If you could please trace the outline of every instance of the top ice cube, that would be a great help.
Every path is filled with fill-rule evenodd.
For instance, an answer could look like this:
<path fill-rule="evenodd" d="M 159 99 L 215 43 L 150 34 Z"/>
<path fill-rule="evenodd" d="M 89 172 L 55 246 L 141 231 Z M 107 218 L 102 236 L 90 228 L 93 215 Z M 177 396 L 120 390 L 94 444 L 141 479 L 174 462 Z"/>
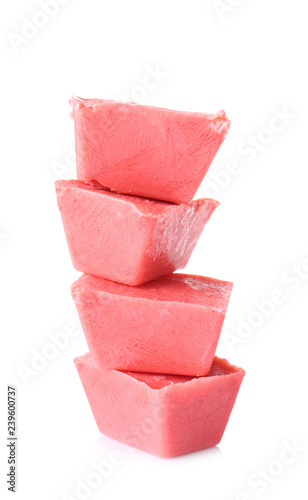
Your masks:
<path fill-rule="evenodd" d="M 89 184 L 99 184 L 119 193 L 130 194 L 177 203 L 187 203 L 191 201 L 211 164 L 230 127 L 230 122 L 223 111 L 213 114 L 190 112 L 184 112 L 130 103 L 96 99 L 84 99 L 73 96 L 70 101 L 72 106 L 72 116 L 74 120 L 77 163 L 77 177 Z"/>

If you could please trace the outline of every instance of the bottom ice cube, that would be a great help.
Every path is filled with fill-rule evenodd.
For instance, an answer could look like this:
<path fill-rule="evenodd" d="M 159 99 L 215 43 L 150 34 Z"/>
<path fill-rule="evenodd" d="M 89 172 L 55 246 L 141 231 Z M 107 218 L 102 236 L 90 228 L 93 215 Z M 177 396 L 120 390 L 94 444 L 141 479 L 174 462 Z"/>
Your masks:
<path fill-rule="evenodd" d="M 104 370 L 94 364 L 89 353 L 75 359 L 75 364 L 99 429 L 103 434 L 150 453 L 164 457 L 170 457 L 210 447 L 218 444 L 222 437 L 239 390 L 245 371 L 231 364 L 226 360 L 215 357 L 212 367 L 207 376 L 198 377 Z"/>

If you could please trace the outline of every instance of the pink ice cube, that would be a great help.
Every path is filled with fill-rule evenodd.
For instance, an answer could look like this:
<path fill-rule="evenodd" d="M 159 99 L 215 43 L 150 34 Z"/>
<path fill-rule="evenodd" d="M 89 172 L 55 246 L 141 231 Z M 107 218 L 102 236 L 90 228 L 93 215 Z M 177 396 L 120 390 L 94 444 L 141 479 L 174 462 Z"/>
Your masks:
<path fill-rule="evenodd" d="M 72 116 L 74 120 L 78 178 L 90 184 L 98 183 L 114 191 L 179 203 L 187 203 L 191 201 L 226 135 L 231 124 L 223 111 L 213 114 L 178 111 L 128 103 L 95 99 L 83 99 L 72 96 Z"/>
<path fill-rule="evenodd" d="M 184 274 L 173 274 L 135 287 L 124 285 L 87 275 L 80 277 L 72 286 L 72 295 L 76 305 L 93 361 L 102 368 L 183 375 L 205 376 L 210 370 L 226 312 L 232 288 L 232 283 L 204 277 Z"/>
<path fill-rule="evenodd" d="M 103 434 L 150 453 L 164 457 L 170 457 L 187 453 L 217 445 L 221 440 L 245 373 L 242 369 L 232 365 L 227 361 L 216 357 L 210 372 L 206 377 L 197 378 L 173 375 L 162 375 L 99 369 L 92 361 L 91 357 L 88 353 L 75 359 L 75 364 L 99 429 Z"/>
<path fill-rule="evenodd" d="M 74 267 L 79 271 L 129 285 L 137 285 L 170 273 L 185 266 L 207 221 L 219 203 L 211 199 L 199 199 L 183 206 L 134 196 L 117 194 L 110 191 L 89 186 L 80 180 L 56 181 L 57 197 L 69 248 Z"/>

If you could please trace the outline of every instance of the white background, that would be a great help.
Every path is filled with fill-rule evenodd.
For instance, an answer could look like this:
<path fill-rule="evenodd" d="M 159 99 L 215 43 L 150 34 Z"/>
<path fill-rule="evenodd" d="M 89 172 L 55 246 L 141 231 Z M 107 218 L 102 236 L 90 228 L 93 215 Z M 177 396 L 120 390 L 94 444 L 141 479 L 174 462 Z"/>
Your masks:
<path fill-rule="evenodd" d="M 105 461 L 114 450 L 121 454 L 121 465 L 115 466 L 110 476 L 83 497 L 93 499 L 161 499 L 234 500 L 307 498 L 307 353 L 308 321 L 307 317 L 308 263 L 307 226 L 308 207 L 307 140 L 307 3 L 303 0 L 221 0 L 220 7 L 212 0 L 102 1 L 63 1 L 54 17 L 40 17 L 38 0 L 18 0 L 1 3 L 1 202 L 0 221 L 1 295 L 1 439 L 1 498 L 6 497 L 6 384 L 18 385 L 19 442 L 18 447 L 18 498 L 36 500 L 80 498 L 75 492 L 78 480 L 86 481 L 93 469 L 93 462 Z M 67 344 L 39 369 L 22 376 L 22 370 L 33 370 L 34 358 L 52 342 L 49 335 L 64 332 L 70 322 L 79 325 L 68 287 L 79 274 L 72 268 L 56 203 L 53 181 L 58 177 L 75 177 L 71 152 L 74 142 L 68 100 L 73 92 L 83 97 L 121 98 L 169 108 L 206 112 L 225 110 L 233 125 L 197 195 L 216 197 L 221 203 L 205 229 L 185 271 L 234 281 L 235 285 L 217 353 L 246 369 L 247 373 L 223 439 L 218 447 L 170 460 L 156 458 L 99 435 L 72 361 L 88 349 L 80 329 L 74 337 L 66 335 Z M 22 31 L 27 19 L 44 24 L 21 41 Z M 144 86 L 145 76 L 156 71 L 150 90 Z M 297 442 L 295 453 L 280 452 Z M 247 151 L 248 144 L 255 136 L 258 142 Z M 284 112 L 284 122 L 273 117 Z M 230 160 L 236 170 L 230 173 Z"/>

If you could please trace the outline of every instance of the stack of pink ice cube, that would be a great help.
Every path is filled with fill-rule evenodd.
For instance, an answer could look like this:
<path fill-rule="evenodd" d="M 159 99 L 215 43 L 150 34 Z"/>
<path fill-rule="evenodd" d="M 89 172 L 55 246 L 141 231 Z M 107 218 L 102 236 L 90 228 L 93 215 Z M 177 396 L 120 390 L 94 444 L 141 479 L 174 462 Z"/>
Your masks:
<path fill-rule="evenodd" d="M 169 457 L 216 445 L 221 440 L 245 372 L 223 359 L 214 357 L 232 289 L 232 283 L 194 275 L 173 273 L 186 265 L 205 225 L 218 205 L 214 199 L 202 199 L 191 201 L 231 125 L 223 111 L 213 115 L 175 111 L 127 103 L 73 97 L 71 101 L 75 130 L 78 180 L 56 181 L 58 203 L 73 264 L 76 269 L 84 273 L 71 288 L 90 352 L 76 359 L 75 364 L 99 429 L 102 433 L 153 454 Z"/>

